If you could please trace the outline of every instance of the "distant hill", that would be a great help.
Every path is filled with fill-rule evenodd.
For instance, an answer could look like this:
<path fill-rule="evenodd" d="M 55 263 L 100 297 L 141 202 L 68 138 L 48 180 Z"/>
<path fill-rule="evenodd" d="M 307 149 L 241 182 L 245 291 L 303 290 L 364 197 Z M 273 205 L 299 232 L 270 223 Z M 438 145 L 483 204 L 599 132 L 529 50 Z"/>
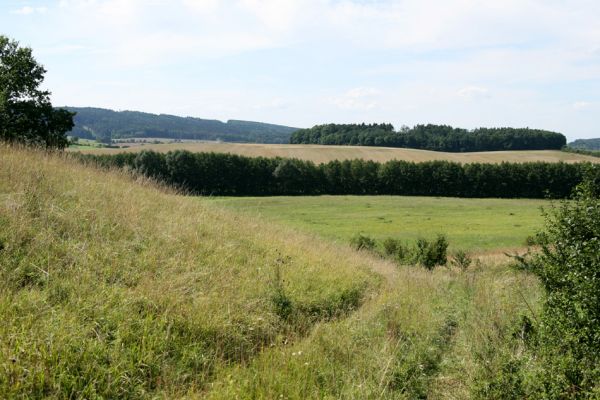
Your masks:
<path fill-rule="evenodd" d="M 593 139 L 578 139 L 574 141 L 569 143 L 568 146 L 576 149 L 587 150 L 600 150 L 600 138 L 595 138 Z"/>
<path fill-rule="evenodd" d="M 225 123 L 217 120 L 211 120 L 189 117 L 184 117 L 162 114 L 155 114 L 133 111 L 116 111 L 99 108 L 93 108 L 63 107 L 77 113 L 74 119 L 75 126 L 70 135 L 82 138 L 106 140 L 110 138 L 114 139 L 133 138 L 162 138 L 208 140 L 219 140 L 229 142 L 271 143 L 288 143 L 291 135 L 297 128 L 265 123 L 236 120 L 230 120 Z"/>

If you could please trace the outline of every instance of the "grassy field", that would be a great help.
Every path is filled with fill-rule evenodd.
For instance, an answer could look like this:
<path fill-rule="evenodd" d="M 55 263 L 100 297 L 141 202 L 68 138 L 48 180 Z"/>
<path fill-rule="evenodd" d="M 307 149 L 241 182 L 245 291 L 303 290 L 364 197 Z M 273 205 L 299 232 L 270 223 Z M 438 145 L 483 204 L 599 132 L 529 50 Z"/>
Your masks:
<path fill-rule="evenodd" d="M 283 144 L 250 144 L 207 142 L 185 143 L 135 144 L 128 148 L 115 149 L 111 148 L 85 149 L 80 150 L 97 154 L 110 154 L 120 152 L 137 152 L 145 149 L 163 152 L 179 149 L 188 150 L 194 152 L 206 152 L 229 153 L 253 157 L 261 156 L 266 157 L 280 157 L 304 159 L 319 163 L 325 163 L 333 160 L 364 159 L 383 162 L 395 159 L 419 162 L 437 160 L 446 160 L 464 163 L 475 162 L 489 163 L 542 161 L 551 162 L 579 162 L 583 161 L 600 162 L 599 158 L 579 154 L 556 151 L 513 151 L 491 152 L 459 153 L 436 152 L 424 150 L 374 147 L 352 146 L 297 145 Z"/>
<path fill-rule="evenodd" d="M 518 364 L 528 371 L 540 368 L 524 349 L 519 325 L 524 315 L 534 318 L 539 306 L 540 289 L 533 276 L 510 269 L 498 261 L 476 262 L 466 271 L 446 267 L 429 271 L 415 266 L 399 266 L 371 254 L 249 214 L 224 207 L 229 200 L 209 200 L 180 195 L 123 172 L 107 172 L 80 165 L 67 157 L 0 146 L 0 398 L 86 398 L 337 399 L 446 399 L 527 397 L 518 382 Z M 406 203 L 423 204 L 423 199 L 404 199 Z"/>
<path fill-rule="evenodd" d="M 516 249 L 524 246 L 527 237 L 535 234 L 542 226 L 541 206 L 549 205 L 549 201 L 537 200 L 438 198 L 430 197 L 372 196 L 314 196 L 310 197 L 258 197 L 216 198 L 211 201 L 276 221 L 307 232 L 313 232 L 328 238 L 348 242 L 352 236 L 361 233 L 380 240 L 390 237 L 411 241 L 419 237 L 434 238 L 438 233 L 447 235 L 451 248 L 478 252 L 483 251 Z"/>

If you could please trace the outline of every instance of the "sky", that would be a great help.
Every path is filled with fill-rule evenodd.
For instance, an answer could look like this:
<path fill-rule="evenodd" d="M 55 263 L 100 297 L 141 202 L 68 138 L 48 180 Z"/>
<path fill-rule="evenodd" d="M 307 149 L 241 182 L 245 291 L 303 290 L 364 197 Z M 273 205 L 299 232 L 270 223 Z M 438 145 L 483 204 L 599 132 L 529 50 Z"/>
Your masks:
<path fill-rule="evenodd" d="M 36 58 L 47 70 L 44 86 L 52 92 L 53 105 L 90 106 L 223 120 L 242 119 L 305 127 L 326 123 L 387 122 L 398 128 L 423 123 L 447 124 L 465 128 L 509 126 L 547 129 L 564 133 L 570 139 L 600 137 L 600 0 L 587 0 L 222 0 L 0 0 L 0 33 L 32 48 Z"/>

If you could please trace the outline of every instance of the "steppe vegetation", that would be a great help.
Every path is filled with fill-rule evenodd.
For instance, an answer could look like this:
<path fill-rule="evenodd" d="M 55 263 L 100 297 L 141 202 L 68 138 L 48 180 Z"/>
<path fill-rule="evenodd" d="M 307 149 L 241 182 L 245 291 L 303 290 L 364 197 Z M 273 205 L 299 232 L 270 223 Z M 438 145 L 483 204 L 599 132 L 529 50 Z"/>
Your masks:
<path fill-rule="evenodd" d="M 301 397 L 407 398 L 451 391 L 464 394 L 481 389 L 481 363 L 489 364 L 488 374 L 500 373 L 504 362 L 518 347 L 519 339 L 503 340 L 519 329 L 520 317 L 530 312 L 525 304 L 537 304 L 538 287 L 531 276 L 496 266 L 477 265 L 467 273 L 452 269 L 425 270 L 417 267 L 398 267 L 387 261 L 250 217 L 223 210 L 208 202 L 177 195 L 150 182 L 120 173 L 98 171 L 59 156 L 1 147 L 2 239 L 0 306 L 2 316 L 0 392 L 9 397 L 140 397 L 193 395 L 222 398 L 238 395 L 244 398 Z M 485 353 L 489 345 L 495 349 L 493 354 Z"/>
<path fill-rule="evenodd" d="M 543 291 L 534 274 L 507 266 L 504 257 L 477 257 L 465 268 L 452 263 L 430 270 L 416 266 L 401 266 L 369 251 L 359 251 L 247 215 L 223 209 L 211 201 L 182 196 L 145 179 L 122 172 L 85 167 L 69 157 L 2 146 L 0 150 L 1 235 L 0 334 L 0 392 L 6 397 L 71 398 L 76 397 L 149 398 L 153 397 L 248 398 L 516 398 L 553 391 L 571 399 L 597 390 L 588 374 L 584 392 L 559 392 L 571 377 L 560 362 L 553 364 L 566 381 L 552 381 L 544 387 L 544 363 L 550 353 L 538 353 L 531 339 L 543 315 Z M 578 371 L 591 360 L 571 351 L 571 371 Z"/>

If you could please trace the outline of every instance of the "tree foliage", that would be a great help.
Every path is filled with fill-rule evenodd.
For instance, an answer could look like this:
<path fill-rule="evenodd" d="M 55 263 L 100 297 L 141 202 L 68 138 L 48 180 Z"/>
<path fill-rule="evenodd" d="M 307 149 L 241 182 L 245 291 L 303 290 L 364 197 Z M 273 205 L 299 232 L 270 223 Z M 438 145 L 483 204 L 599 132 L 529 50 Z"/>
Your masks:
<path fill-rule="evenodd" d="M 539 329 L 539 348 L 544 366 L 535 379 L 541 398 L 598 398 L 600 392 L 600 201 L 598 197 L 597 184 L 592 178 L 579 187 L 574 201 L 565 202 L 548 213 L 546 232 L 540 236 L 542 252 L 531 264 L 532 271 L 539 277 L 546 294 Z"/>
<path fill-rule="evenodd" d="M 434 161 L 418 163 L 394 160 L 384 163 L 379 163 L 357 159 L 331 162 L 317 165 L 309 161 L 279 158 L 253 158 L 230 154 L 200 153 L 178 150 L 164 154 L 148 151 L 140 153 L 123 153 L 111 155 L 97 155 L 81 154 L 77 157 L 106 166 L 128 167 L 196 194 L 213 195 L 242 195 L 255 196 L 278 195 L 316 195 L 320 194 L 389 195 L 519 198 L 566 198 L 582 180 L 588 168 L 600 181 L 600 167 L 584 163 L 572 164 L 535 162 L 531 163 L 463 164 L 444 161 Z"/>
<path fill-rule="evenodd" d="M 70 131 L 73 126 L 73 113 L 62 109 L 54 109 L 51 104 L 49 91 L 40 88 L 46 71 L 35 59 L 30 48 L 20 47 L 19 43 L 8 38 L 0 35 L 0 139 L 11 142 L 19 142 L 29 144 L 41 145 L 50 148 L 64 148 L 68 143 L 66 132 Z"/>
<path fill-rule="evenodd" d="M 560 133 L 528 128 L 519 129 L 513 128 L 479 128 L 471 131 L 444 125 L 417 125 L 412 128 L 404 127 L 396 132 L 391 124 L 327 124 L 299 130 L 292 134 L 290 143 L 299 144 L 351 145 L 411 148 L 439 151 L 456 152 L 519 150 L 561 149 L 566 143 L 566 138 Z"/>

